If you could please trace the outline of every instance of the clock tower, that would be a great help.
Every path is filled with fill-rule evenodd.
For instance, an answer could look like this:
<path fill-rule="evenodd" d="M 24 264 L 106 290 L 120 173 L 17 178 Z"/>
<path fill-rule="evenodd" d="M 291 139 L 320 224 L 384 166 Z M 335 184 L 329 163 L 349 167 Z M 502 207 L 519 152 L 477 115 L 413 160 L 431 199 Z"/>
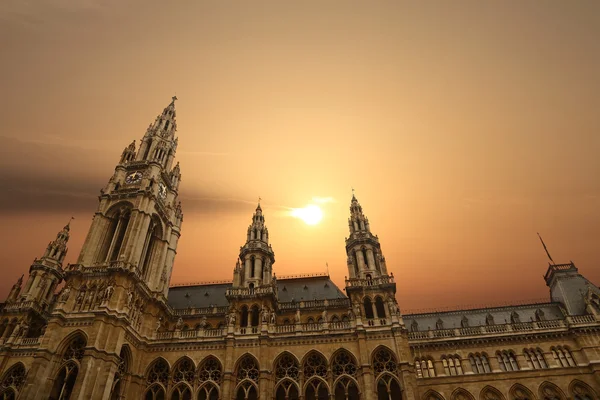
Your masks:
<path fill-rule="evenodd" d="M 166 295 L 171 274 L 182 222 L 181 204 L 178 200 L 178 190 L 181 177 L 179 163 L 173 166 L 178 140 L 175 136 L 177 127 L 175 105 L 176 96 L 171 102 L 147 129 L 138 150 L 134 141 L 124 149 L 113 175 L 99 196 L 100 203 L 78 260 L 78 266 L 101 268 L 117 267 L 133 271 L 151 292 L 160 292 Z"/>

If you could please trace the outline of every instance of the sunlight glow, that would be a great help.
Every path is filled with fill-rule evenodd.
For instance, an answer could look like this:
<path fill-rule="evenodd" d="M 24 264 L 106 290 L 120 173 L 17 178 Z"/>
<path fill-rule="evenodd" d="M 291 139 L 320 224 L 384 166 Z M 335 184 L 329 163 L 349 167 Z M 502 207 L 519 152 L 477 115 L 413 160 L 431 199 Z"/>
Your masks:
<path fill-rule="evenodd" d="M 314 225 L 320 222 L 323 216 L 322 210 L 316 205 L 312 204 L 308 204 L 305 208 L 300 208 L 292 209 L 291 216 L 301 219 L 308 225 Z"/>

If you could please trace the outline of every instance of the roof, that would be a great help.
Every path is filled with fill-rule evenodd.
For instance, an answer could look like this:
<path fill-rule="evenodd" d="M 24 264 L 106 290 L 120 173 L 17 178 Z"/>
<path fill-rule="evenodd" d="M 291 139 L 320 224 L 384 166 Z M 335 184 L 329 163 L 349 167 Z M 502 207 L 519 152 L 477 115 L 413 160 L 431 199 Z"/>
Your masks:
<path fill-rule="evenodd" d="M 308 300 L 317 300 L 346 298 L 345 294 L 334 284 L 328 276 L 312 276 L 308 277 L 301 277 L 278 279 L 277 281 L 279 302 L 284 302 Z M 195 285 L 170 287 L 168 294 L 168 304 L 175 309 L 192 308 L 219 307 L 229 305 L 225 296 L 226 290 L 232 286 L 232 283 L 208 283 Z"/>
<path fill-rule="evenodd" d="M 408 328 L 412 330 L 415 320 L 418 325 L 417 331 L 437 330 L 437 321 L 441 320 L 443 325 L 442 329 L 460 328 L 462 319 L 466 317 L 470 327 L 487 325 L 486 320 L 488 314 L 492 316 L 494 324 L 503 324 L 511 322 L 511 315 L 514 311 L 518 316 L 519 322 L 528 322 L 536 320 L 536 311 L 541 310 L 544 320 L 564 319 L 564 315 L 560 308 L 558 303 L 541 303 L 537 304 L 528 304 L 515 306 L 495 307 L 466 310 L 460 310 L 419 314 L 407 314 L 403 315 L 404 322 Z"/>

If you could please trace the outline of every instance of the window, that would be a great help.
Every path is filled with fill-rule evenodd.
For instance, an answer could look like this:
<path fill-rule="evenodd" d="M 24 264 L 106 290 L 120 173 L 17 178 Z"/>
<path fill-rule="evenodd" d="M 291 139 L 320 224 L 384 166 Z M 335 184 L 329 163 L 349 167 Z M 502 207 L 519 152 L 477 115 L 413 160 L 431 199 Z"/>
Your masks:
<path fill-rule="evenodd" d="M 83 359 L 85 347 L 87 343 L 85 338 L 81 335 L 77 335 L 72 339 L 70 340 L 63 354 L 63 360 L 65 363 L 57 373 L 51 393 L 50 398 L 64 399 L 68 399 L 73 388 L 78 374 L 79 362 Z"/>
<path fill-rule="evenodd" d="M 442 363 L 444 368 L 445 374 L 449 376 L 462 375 L 463 373 L 461 362 L 460 358 L 456 355 L 452 356 L 442 356 Z"/>
<path fill-rule="evenodd" d="M 241 360 L 238 365 L 236 373 L 237 382 L 241 383 L 237 390 L 236 400 L 256 400 L 258 396 L 257 386 L 259 378 L 259 369 L 258 364 L 255 358 L 249 355 L 245 355 Z"/>
<path fill-rule="evenodd" d="M 366 296 L 363 302 L 364 303 L 365 317 L 367 319 L 373 319 L 374 317 L 372 303 L 370 298 Z"/>
<path fill-rule="evenodd" d="M 431 358 L 423 358 L 415 360 L 416 367 L 417 373 L 417 377 L 424 378 L 435 377 L 435 371 L 433 362 Z"/>
<path fill-rule="evenodd" d="M 165 388 L 168 386 L 170 370 L 169 366 L 165 360 L 161 358 L 159 358 L 153 362 L 147 373 L 146 379 L 147 387 L 145 396 L 145 400 L 165 400 Z"/>
<path fill-rule="evenodd" d="M 563 367 L 572 367 L 577 366 L 568 348 L 561 346 L 556 347 L 552 347 L 551 350 L 553 356 L 558 366 Z"/>
<path fill-rule="evenodd" d="M 473 373 L 477 374 L 490 373 L 491 371 L 488 359 L 486 354 L 475 353 L 469 355 L 469 359 L 472 369 Z"/>
<path fill-rule="evenodd" d="M 357 365 L 356 361 L 352 355 L 345 350 L 341 350 L 335 354 L 331 361 L 332 367 L 332 371 L 334 379 L 342 375 L 347 375 L 355 377 L 357 373 Z"/>
<path fill-rule="evenodd" d="M 531 369 L 543 369 L 548 368 L 542 352 L 539 348 L 535 349 L 524 349 L 524 355 L 527 362 Z"/>
<path fill-rule="evenodd" d="M 18 391 L 20 391 L 25 381 L 26 375 L 26 371 L 24 365 L 19 362 L 18 363 L 9 368 L 4 374 L 0 383 L 0 399 L 13 399 L 17 398 Z"/>
<path fill-rule="evenodd" d="M 444 325 L 442 320 L 440 319 L 439 318 L 436 322 L 436 329 L 440 330 L 443 329 L 444 329 Z"/>
<path fill-rule="evenodd" d="M 380 318 L 385 318 L 386 316 L 386 314 L 384 304 L 382 298 L 378 296 L 375 300 L 375 306 L 377 313 L 377 317 Z"/>
<path fill-rule="evenodd" d="M 415 320 L 413 320 L 411 324 L 411 331 L 413 332 L 417 332 L 419 330 L 419 326 L 417 321 Z"/>
<path fill-rule="evenodd" d="M 502 371 L 518 371 L 519 367 L 516 361 L 516 357 L 512 351 L 499 351 L 496 353 L 498 362 Z"/>

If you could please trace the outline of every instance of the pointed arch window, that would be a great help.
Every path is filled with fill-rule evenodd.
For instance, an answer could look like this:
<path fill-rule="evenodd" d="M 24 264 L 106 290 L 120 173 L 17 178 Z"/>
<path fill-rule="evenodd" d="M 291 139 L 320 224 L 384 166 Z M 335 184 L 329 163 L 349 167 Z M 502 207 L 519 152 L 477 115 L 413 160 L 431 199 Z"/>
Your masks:
<path fill-rule="evenodd" d="M 257 386 L 259 378 L 259 369 L 258 364 L 252 356 L 246 355 L 239 361 L 236 374 L 238 385 L 236 396 L 236 400 L 256 400 L 258 396 Z"/>
<path fill-rule="evenodd" d="M 359 400 L 359 391 L 355 381 L 347 376 L 343 376 L 337 380 L 335 384 L 334 397 L 335 400 Z"/>
<path fill-rule="evenodd" d="M 305 393 L 305 400 L 329 400 L 329 390 L 326 382 L 318 378 L 313 378 L 307 382 Z"/>
<path fill-rule="evenodd" d="M 162 238 L 162 226 L 157 216 L 154 216 L 151 220 L 146 236 L 142 253 L 140 258 L 141 262 L 141 270 L 143 275 L 147 276 L 151 268 L 150 267 L 157 257 L 159 243 Z"/>
<path fill-rule="evenodd" d="M 498 362 L 502 371 L 519 371 L 519 366 L 516 360 L 515 354 L 511 351 L 504 350 L 496 352 Z"/>
<path fill-rule="evenodd" d="M 100 262 L 114 261 L 118 259 L 125 235 L 131 216 L 131 211 L 129 206 L 123 206 L 107 215 L 108 223 L 103 241 L 98 254 L 97 261 Z"/>
<path fill-rule="evenodd" d="M 186 382 L 192 385 L 194 381 L 195 369 L 194 363 L 188 358 L 184 357 L 177 362 L 173 368 L 172 377 L 172 381 L 176 384 L 180 382 Z"/>
<path fill-rule="evenodd" d="M 240 323 L 240 327 L 247 327 L 249 318 L 248 317 L 248 307 L 244 305 L 242 308 L 241 313 Z"/>
<path fill-rule="evenodd" d="M 259 324 L 260 315 L 260 311 L 257 305 L 253 305 L 251 309 L 251 324 L 253 327 L 257 327 Z"/>
<path fill-rule="evenodd" d="M 473 373 L 477 374 L 490 373 L 491 371 L 488 358 L 485 353 L 480 354 L 480 353 L 469 354 L 469 360 Z"/>
<path fill-rule="evenodd" d="M 364 247 L 361 251 L 362 251 L 363 258 L 365 267 L 365 269 L 370 269 L 370 266 L 368 262 L 369 261 L 367 253 L 367 251 Z"/>
<path fill-rule="evenodd" d="M 417 377 L 422 378 L 428 378 L 436 376 L 433 361 L 431 358 L 423 358 L 415 360 L 415 364 L 417 373 Z"/>
<path fill-rule="evenodd" d="M 129 371 L 129 365 L 130 353 L 126 345 L 122 346 L 119 357 L 118 366 L 117 372 L 115 373 L 113 381 L 113 386 L 111 391 L 110 400 L 118 400 L 123 398 L 122 393 L 124 393 L 126 375 Z"/>
<path fill-rule="evenodd" d="M 374 317 L 372 303 L 370 298 L 366 296 L 363 302 L 365 314 L 365 318 L 368 319 L 373 319 Z"/>
<path fill-rule="evenodd" d="M 448 376 L 463 375 L 463 372 L 461 363 L 461 359 L 457 355 L 449 356 L 442 356 L 442 362 L 444 369 L 446 375 Z"/>
<path fill-rule="evenodd" d="M 391 400 L 402 399 L 402 392 L 399 384 L 395 376 L 386 374 L 377 380 L 377 395 L 378 400 Z"/>
<path fill-rule="evenodd" d="M 11 400 L 16 399 L 25 381 L 26 377 L 26 369 L 22 363 L 18 362 L 18 363 L 10 367 L 4 374 L 0 383 L 0 399 L 5 400 Z"/>
<path fill-rule="evenodd" d="M 169 366 L 165 360 L 160 358 L 153 362 L 147 374 L 146 381 L 148 386 L 145 393 L 145 400 L 166 400 L 166 388 L 168 387 L 170 371 Z"/>
<path fill-rule="evenodd" d="M 379 296 L 377 296 L 375 300 L 375 306 L 378 318 L 386 318 L 386 315 L 384 303 L 381 297 Z"/>
<path fill-rule="evenodd" d="M 304 379 L 308 379 L 315 376 L 317 376 L 326 379 L 327 375 L 327 362 L 325 358 L 320 354 L 315 352 L 311 352 L 306 358 L 303 364 Z"/>
<path fill-rule="evenodd" d="M 63 359 L 64 363 L 56 375 L 51 393 L 49 398 L 55 398 L 61 400 L 68 400 L 72 392 L 79 370 L 79 364 L 83 357 L 85 348 L 87 343 L 85 339 L 82 335 L 78 334 L 68 342 L 63 354 Z"/>
<path fill-rule="evenodd" d="M 558 365 L 561 367 L 572 367 L 577 366 L 568 348 L 561 346 L 556 347 L 552 347 L 551 350 L 553 357 Z"/>
<path fill-rule="evenodd" d="M 547 364 L 545 360 L 542 352 L 539 348 L 535 349 L 524 349 L 523 353 L 526 360 L 528 364 L 531 369 L 543 369 L 547 368 Z"/>
<path fill-rule="evenodd" d="M 277 387 L 275 393 L 275 400 L 296 400 L 299 398 L 298 385 L 300 370 L 299 364 L 295 357 L 288 353 L 283 353 L 277 360 L 275 366 L 275 374 Z"/>

